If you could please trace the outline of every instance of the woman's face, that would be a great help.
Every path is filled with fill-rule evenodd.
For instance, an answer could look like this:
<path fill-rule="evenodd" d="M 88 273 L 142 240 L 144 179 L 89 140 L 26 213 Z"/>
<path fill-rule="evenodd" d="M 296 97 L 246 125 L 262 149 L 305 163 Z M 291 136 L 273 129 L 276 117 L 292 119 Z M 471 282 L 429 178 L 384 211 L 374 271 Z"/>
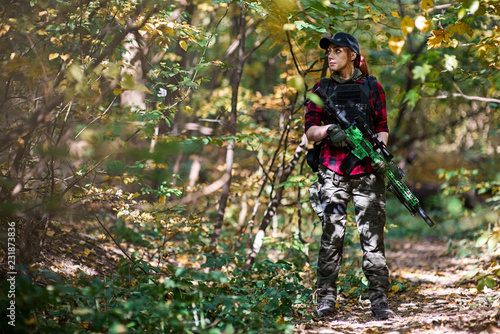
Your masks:
<path fill-rule="evenodd" d="M 341 73 L 345 71 L 350 69 L 352 65 L 351 54 L 348 49 L 349 48 L 341 47 L 331 44 L 330 45 L 327 50 L 329 67 L 332 72 L 336 72 Z"/>

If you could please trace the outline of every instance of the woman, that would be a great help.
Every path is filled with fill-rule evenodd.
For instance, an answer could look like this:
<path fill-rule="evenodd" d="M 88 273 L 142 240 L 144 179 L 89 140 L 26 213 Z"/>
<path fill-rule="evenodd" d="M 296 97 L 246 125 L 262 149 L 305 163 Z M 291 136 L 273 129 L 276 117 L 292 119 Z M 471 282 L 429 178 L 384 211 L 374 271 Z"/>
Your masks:
<path fill-rule="evenodd" d="M 363 255 L 362 270 L 369 282 L 368 292 L 373 316 L 377 319 L 386 319 L 394 316 L 387 303 L 389 284 L 389 272 L 386 263 L 384 241 L 385 211 L 385 184 L 383 172 L 383 164 L 374 166 L 368 158 L 358 163 L 349 175 L 343 174 L 339 167 L 349 153 L 345 140 L 346 134 L 322 108 L 309 101 L 305 118 L 305 132 L 308 140 L 315 142 L 324 141 L 320 157 L 319 177 L 320 195 L 324 216 L 321 243 L 318 259 L 317 281 L 318 295 L 318 304 L 317 312 L 320 317 L 334 314 L 338 289 L 336 284 L 342 260 L 348 201 L 352 200 L 354 204 L 356 219 Z M 325 78 L 321 82 L 321 87 L 349 120 L 361 115 L 380 140 L 387 144 L 389 129 L 388 131 L 385 97 L 384 90 L 378 82 L 369 87 L 374 78 L 369 76 L 367 65 L 360 53 L 357 39 L 346 33 L 340 32 L 329 38 L 322 38 L 319 46 L 327 51 L 331 78 L 326 80 L 328 87 L 324 87 Z M 320 83 L 313 88 L 314 92 Z"/>

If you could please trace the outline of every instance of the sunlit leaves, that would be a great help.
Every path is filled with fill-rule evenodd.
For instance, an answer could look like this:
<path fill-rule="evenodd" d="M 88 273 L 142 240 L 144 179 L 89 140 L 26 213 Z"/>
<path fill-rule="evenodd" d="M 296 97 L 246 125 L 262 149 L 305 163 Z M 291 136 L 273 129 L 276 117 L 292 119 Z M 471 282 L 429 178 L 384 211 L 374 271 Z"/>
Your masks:
<path fill-rule="evenodd" d="M 458 66 L 458 61 L 455 55 L 450 55 L 446 54 L 445 53 L 443 63 L 444 61 L 444 68 L 448 71 L 454 71 Z"/>
<path fill-rule="evenodd" d="M 405 36 L 413 31 L 414 27 L 415 27 L 414 20 L 408 16 L 405 16 L 401 21 L 401 29 L 403 32 L 403 33 Z"/>
<path fill-rule="evenodd" d="M 421 16 L 417 16 L 415 20 L 415 27 L 419 30 L 425 33 L 426 32 L 430 29 L 431 25 L 431 24 L 425 17 L 420 15 Z"/>
<path fill-rule="evenodd" d="M 185 51 L 187 51 L 188 46 L 187 45 L 186 41 L 184 40 L 180 40 L 179 43 L 180 47 Z"/>
<path fill-rule="evenodd" d="M 288 14 L 289 13 L 296 10 L 297 8 L 296 4 L 294 1 L 290 0 L 274 0 L 275 4 L 276 2 L 276 7 L 280 10 Z"/>
<path fill-rule="evenodd" d="M 10 30 L 10 25 L 6 24 L 2 24 L 4 25 L 0 26 L 0 37 L 5 34 Z"/>
<path fill-rule="evenodd" d="M 432 7 L 434 5 L 433 0 L 424 0 L 422 1 L 420 7 L 421 5 L 422 10 L 426 11 Z"/>
<path fill-rule="evenodd" d="M 428 49 L 440 47 L 442 43 L 450 42 L 451 34 L 449 33 L 444 29 L 438 29 L 440 30 L 435 30 L 431 31 L 432 36 L 428 39 L 427 46 L 428 44 Z"/>
<path fill-rule="evenodd" d="M 458 21 L 458 22 L 448 28 L 448 33 L 451 34 L 468 34 L 466 35 L 472 36 L 473 35 L 473 31 L 469 24 L 463 21 Z"/>
<path fill-rule="evenodd" d="M 400 54 L 405 44 L 405 41 L 403 37 L 399 36 L 392 36 L 389 40 L 388 44 L 391 51 L 397 55 L 401 55 Z"/>
<path fill-rule="evenodd" d="M 463 8 L 464 8 L 473 14 L 477 12 L 477 11 L 480 7 L 480 1 L 476 0 L 465 0 L 463 4 Z"/>
<path fill-rule="evenodd" d="M 326 33 L 327 31 L 324 27 L 316 25 L 311 24 L 301 20 L 297 21 L 294 22 L 294 23 L 298 31 L 299 30 L 304 30 L 309 29 L 318 33 L 323 34 L 321 33 Z"/>

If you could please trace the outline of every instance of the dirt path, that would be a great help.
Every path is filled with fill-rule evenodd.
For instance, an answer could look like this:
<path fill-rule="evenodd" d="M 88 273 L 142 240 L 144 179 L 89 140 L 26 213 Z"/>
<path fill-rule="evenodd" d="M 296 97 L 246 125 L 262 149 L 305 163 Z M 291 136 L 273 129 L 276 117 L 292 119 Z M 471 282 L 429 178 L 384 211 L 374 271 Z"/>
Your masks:
<path fill-rule="evenodd" d="M 465 274 L 474 268 L 481 259 L 459 259 L 449 252 L 446 244 L 433 239 L 416 242 L 399 240 L 388 242 L 389 249 L 387 256 L 391 271 L 391 279 L 401 282 L 408 289 L 390 293 L 389 305 L 396 314 L 396 318 L 385 321 L 376 321 L 371 317 L 369 302 L 359 301 L 352 305 L 348 302 L 340 302 L 338 314 L 321 321 L 297 325 L 296 333 L 333 333 L 433 333 L 500 333 L 500 289 L 485 289 L 483 293 L 477 294 L 476 285 L 472 282 L 459 283 Z"/>

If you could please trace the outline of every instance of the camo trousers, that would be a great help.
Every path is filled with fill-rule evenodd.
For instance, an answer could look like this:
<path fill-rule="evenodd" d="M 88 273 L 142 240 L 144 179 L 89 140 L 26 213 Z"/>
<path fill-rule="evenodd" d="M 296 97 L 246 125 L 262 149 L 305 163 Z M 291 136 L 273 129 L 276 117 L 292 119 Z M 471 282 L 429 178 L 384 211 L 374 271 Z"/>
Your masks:
<path fill-rule="evenodd" d="M 343 247 L 346 225 L 347 205 L 352 198 L 354 205 L 357 225 L 363 256 L 362 268 L 365 276 L 369 282 L 368 293 L 371 303 L 387 302 L 387 297 L 389 286 L 389 272 L 386 262 L 384 244 L 385 206 L 385 183 L 382 175 L 373 173 L 356 176 L 347 176 L 337 174 L 321 165 L 319 172 L 320 196 L 324 214 L 322 239 L 318 259 L 317 279 L 318 297 L 319 302 L 328 301 L 335 302 L 337 295 L 337 287 L 336 283 L 342 262 L 343 254 Z"/>

